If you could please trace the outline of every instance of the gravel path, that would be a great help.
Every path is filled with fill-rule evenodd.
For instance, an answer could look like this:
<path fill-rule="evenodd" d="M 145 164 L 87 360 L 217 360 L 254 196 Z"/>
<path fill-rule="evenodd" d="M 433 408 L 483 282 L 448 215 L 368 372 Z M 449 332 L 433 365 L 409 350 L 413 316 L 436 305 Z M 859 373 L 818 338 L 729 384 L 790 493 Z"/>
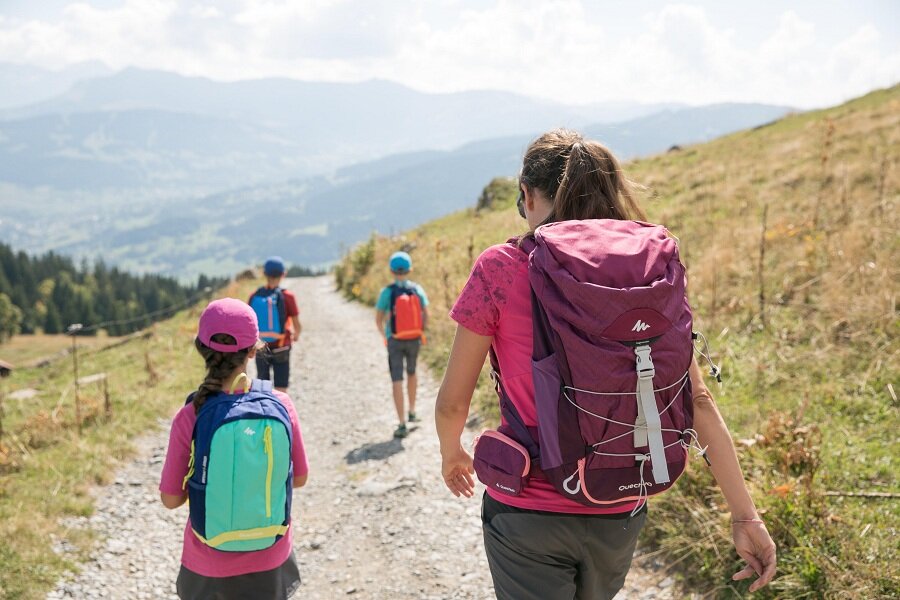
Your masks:
<path fill-rule="evenodd" d="M 293 356 L 291 393 L 298 410 L 311 467 L 309 484 L 294 493 L 294 542 L 303 582 L 298 598 L 482 599 L 494 597 L 481 541 L 478 499 L 459 500 L 444 489 L 440 476 L 438 446 L 433 423 L 433 403 L 438 385 L 423 368 L 419 386 L 421 424 L 403 441 L 391 438 L 395 422 L 384 353 L 370 309 L 344 301 L 334 290 L 330 277 L 287 280 L 299 300 L 304 331 Z M 173 598 L 186 510 L 167 511 L 159 502 L 157 487 L 167 440 L 167 421 L 160 421 L 160 430 L 138 440 L 139 458 L 122 467 L 113 484 L 98 491 L 95 515 L 71 524 L 95 529 L 104 540 L 80 573 L 60 582 L 46 598 Z M 618 599 L 671 599 L 671 580 L 661 573 L 634 568 Z"/>

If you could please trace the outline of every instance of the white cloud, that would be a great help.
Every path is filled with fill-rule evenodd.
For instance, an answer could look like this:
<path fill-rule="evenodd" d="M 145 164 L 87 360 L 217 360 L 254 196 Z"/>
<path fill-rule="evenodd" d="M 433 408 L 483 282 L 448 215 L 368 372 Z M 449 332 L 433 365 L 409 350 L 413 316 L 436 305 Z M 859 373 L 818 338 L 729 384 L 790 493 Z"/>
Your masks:
<path fill-rule="evenodd" d="M 900 48 L 895 41 L 886 41 L 875 24 L 859 23 L 838 38 L 826 37 L 814 22 L 790 9 L 772 19 L 769 32 L 748 31 L 743 21 L 720 23 L 698 4 L 671 3 L 642 16 L 616 3 L 571 0 L 522 1 L 498 0 L 490 4 L 461 0 L 421 2 L 326 0 L 286 1 L 254 0 L 124 0 L 113 8 L 99 8 L 82 1 L 67 5 L 58 20 L 0 18 L 0 60 L 52 67 L 88 60 L 100 60 L 115 68 L 133 65 L 225 79 L 273 76 L 339 81 L 379 78 L 394 80 L 429 92 L 481 88 L 503 89 L 570 103 L 623 99 L 701 103 L 734 100 L 750 100 L 807 106 L 828 104 L 900 80 Z"/>

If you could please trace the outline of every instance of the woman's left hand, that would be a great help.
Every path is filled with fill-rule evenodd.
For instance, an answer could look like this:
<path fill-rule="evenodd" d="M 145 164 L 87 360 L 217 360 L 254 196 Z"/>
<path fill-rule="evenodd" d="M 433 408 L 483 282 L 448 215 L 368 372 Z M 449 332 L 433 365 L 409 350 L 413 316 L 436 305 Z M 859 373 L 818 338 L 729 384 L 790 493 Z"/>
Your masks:
<path fill-rule="evenodd" d="M 766 585 L 771 581 L 775 574 L 776 568 L 776 546 L 762 521 L 752 520 L 748 522 L 735 522 L 732 526 L 732 532 L 735 548 L 740 557 L 747 561 L 748 565 L 733 575 L 732 580 L 741 580 L 750 577 L 755 573 L 758 577 L 749 587 L 749 592 L 754 592 Z"/>
<path fill-rule="evenodd" d="M 450 491 L 456 496 L 472 497 L 474 494 L 474 487 L 475 483 L 473 478 L 474 470 L 472 457 L 459 445 L 457 449 L 448 453 L 442 453 L 442 474 L 444 482 Z"/>

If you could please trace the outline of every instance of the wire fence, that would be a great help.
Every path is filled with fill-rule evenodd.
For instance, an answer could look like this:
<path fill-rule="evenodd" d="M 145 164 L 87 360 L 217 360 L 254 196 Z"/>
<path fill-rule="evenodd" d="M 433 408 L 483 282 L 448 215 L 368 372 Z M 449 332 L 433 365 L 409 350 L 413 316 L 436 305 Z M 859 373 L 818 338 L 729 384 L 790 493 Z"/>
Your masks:
<path fill-rule="evenodd" d="M 75 417 L 79 434 L 82 432 L 82 415 L 79 389 L 83 379 L 85 384 L 89 381 L 102 381 L 105 398 L 105 415 L 107 419 L 111 418 L 111 408 L 106 374 L 97 374 L 80 379 L 79 374 L 78 349 L 76 339 L 77 335 L 113 326 L 126 325 L 156 317 L 167 316 L 185 308 L 193 304 L 202 298 L 211 296 L 213 289 L 210 287 L 206 287 L 189 298 L 168 307 L 125 319 L 111 320 L 86 326 L 80 323 L 69 324 L 66 330 L 66 334 L 72 337 L 73 379 L 75 412 Z"/>
<path fill-rule="evenodd" d="M 110 320 L 86 326 L 79 323 L 69 324 L 66 329 L 66 335 L 71 335 L 73 336 L 103 329 L 109 327 L 126 325 L 156 317 L 172 314 L 180 310 L 189 306 L 205 296 L 209 296 L 213 291 L 211 287 L 207 287 L 197 293 L 181 302 L 162 309 L 157 310 L 125 319 Z"/>

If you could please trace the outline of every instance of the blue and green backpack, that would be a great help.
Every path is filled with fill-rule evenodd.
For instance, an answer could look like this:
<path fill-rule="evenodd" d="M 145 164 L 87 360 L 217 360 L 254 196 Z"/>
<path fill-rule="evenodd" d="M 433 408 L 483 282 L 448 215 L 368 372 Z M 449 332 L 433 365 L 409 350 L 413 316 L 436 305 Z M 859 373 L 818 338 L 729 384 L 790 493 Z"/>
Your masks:
<path fill-rule="evenodd" d="M 271 381 L 253 380 L 248 392 L 236 394 L 221 393 L 208 397 L 199 410 L 193 432 L 189 470 L 184 483 L 188 491 L 191 528 L 200 541 L 216 550 L 242 552 L 260 550 L 270 547 L 286 533 L 290 522 L 293 475 L 291 458 L 292 432 L 290 417 L 286 408 L 273 394 Z"/>

